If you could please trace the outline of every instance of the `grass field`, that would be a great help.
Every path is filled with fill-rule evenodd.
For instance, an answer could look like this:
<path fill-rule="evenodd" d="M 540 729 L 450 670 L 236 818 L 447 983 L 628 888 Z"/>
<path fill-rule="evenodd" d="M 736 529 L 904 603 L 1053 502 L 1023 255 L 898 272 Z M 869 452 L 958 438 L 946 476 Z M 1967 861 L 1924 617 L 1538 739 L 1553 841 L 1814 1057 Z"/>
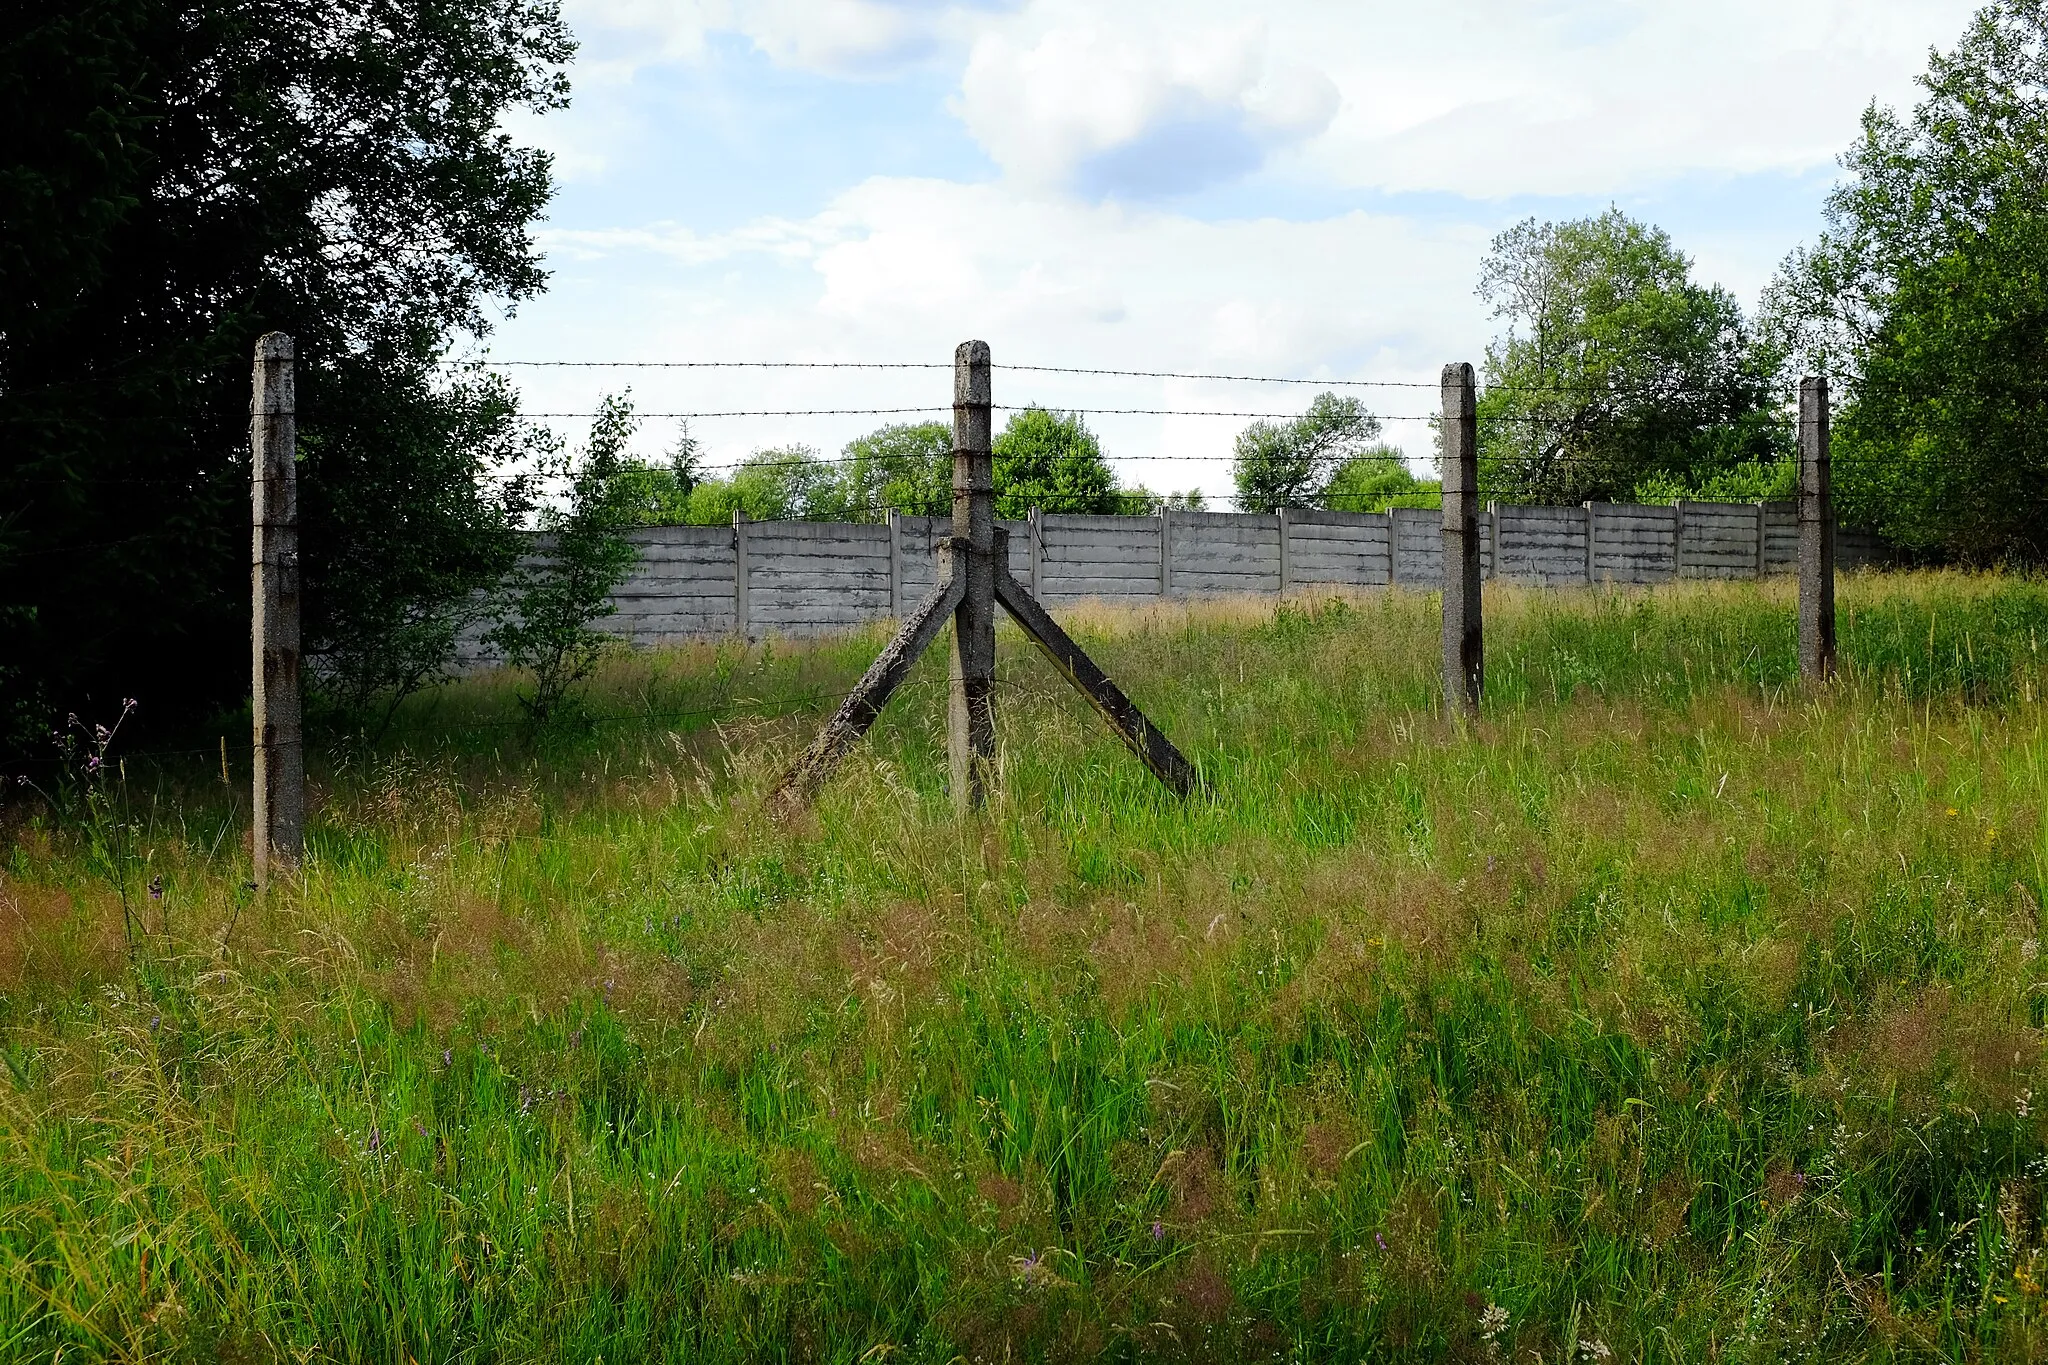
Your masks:
<path fill-rule="evenodd" d="M 1159 791 L 1019 638 L 1002 642 L 1002 792 L 985 821 L 956 823 L 943 790 L 943 658 L 931 658 L 811 813 L 778 823 L 764 792 L 880 640 L 620 658 L 592 692 L 589 725 L 528 744 L 505 679 L 478 679 L 409 705 L 386 741 L 321 757 L 304 877 L 263 904 L 246 894 L 245 807 L 210 756 L 128 771 L 67 820 L 30 798 L 8 807 L 0 908 L 0 1359 L 729 1361 L 1284 1360 L 2024 1360 L 2048 1357 L 2048 1083 L 2041 903 L 2048 886 L 2048 583 L 1920 574 L 1844 581 L 1841 684 L 1815 696 L 1797 688 L 1789 584 L 1681 587 L 1617 595 L 1489 590 L 1487 717 L 1460 734 L 1435 709 L 1436 603 L 1425 595 L 1078 616 L 1077 635 L 1207 772 L 1215 799 L 1183 807 Z"/>

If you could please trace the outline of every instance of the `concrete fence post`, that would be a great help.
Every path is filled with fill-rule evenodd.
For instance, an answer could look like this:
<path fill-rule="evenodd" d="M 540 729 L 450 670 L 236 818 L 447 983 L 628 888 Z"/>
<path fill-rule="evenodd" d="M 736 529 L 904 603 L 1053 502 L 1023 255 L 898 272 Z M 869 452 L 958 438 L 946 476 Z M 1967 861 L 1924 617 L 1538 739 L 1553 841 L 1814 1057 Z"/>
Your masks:
<path fill-rule="evenodd" d="M 1292 587 L 1290 534 L 1291 526 L 1290 509 L 1284 505 L 1278 509 L 1278 558 L 1279 594 L 1284 597 Z"/>
<path fill-rule="evenodd" d="M 254 878 L 259 892 L 267 891 L 275 869 L 296 864 L 304 850 L 304 756 L 302 736 L 300 582 L 295 454 L 295 346 L 291 336 L 271 332 L 258 339 L 254 354 L 251 413 L 252 497 L 252 708 L 254 757 L 252 850 Z"/>
<path fill-rule="evenodd" d="M 1471 364 L 1445 365 L 1441 378 L 1442 420 L 1442 461 L 1443 681 L 1447 709 L 1461 716 L 1476 717 L 1483 690 L 1483 648 L 1476 435 L 1476 384 Z"/>
<path fill-rule="evenodd" d="M 1801 677 L 1808 682 L 1824 682 L 1834 675 L 1836 664 L 1835 567 L 1835 528 L 1832 514 L 1828 385 L 1824 377 L 1806 376 L 1800 384 L 1798 517 L 1799 647 Z"/>
<path fill-rule="evenodd" d="M 1040 565 L 1044 557 L 1042 510 L 1035 506 L 1028 512 L 1028 542 L 1029 546 L 1028 567 L 1028 586 L 1034 597 L 1041 593 Z"/>
<path fill-rule="evenodd" d="M 748 535 L 750 516 L 742 509 L 735 509 L 733 516 L 733 541 L 735 556 L 735 633 L 743 643 L 751 638 L 750 587 L 750 573 Z"/>
<path fill-rule="evenodd" d="M 885 512 L 885 524 L 888 534 L 889 586 L 889 617 L 900 621 L 903 615 L 903 568 L 900 544 L 901 538 L 901 529 L 898 522 L 899 513 L 893 507 Z"/>
<path fill-rule="evenodd" d="M 994 758 L 995 590 L 995 528 L 992 469 L 992 384 L 990 347 L 983 341 L 968 341 L 956 348 L 954 405 L 953 536 L 954 571 L 964 586 L 955 614 L 949 697 L 949 752 L 955 809 L 964 814 L 984 806 Z"/>
<path fill-rule="evenodd" d="M 1170 507 L 1162 506 L 1158 509 L 1160 553 L 1159 576 L 1159 591 L 1162 599 L 1170 597 L 1173 591 L 1173 580 L 1172 573 L 1174 513 Z"/>

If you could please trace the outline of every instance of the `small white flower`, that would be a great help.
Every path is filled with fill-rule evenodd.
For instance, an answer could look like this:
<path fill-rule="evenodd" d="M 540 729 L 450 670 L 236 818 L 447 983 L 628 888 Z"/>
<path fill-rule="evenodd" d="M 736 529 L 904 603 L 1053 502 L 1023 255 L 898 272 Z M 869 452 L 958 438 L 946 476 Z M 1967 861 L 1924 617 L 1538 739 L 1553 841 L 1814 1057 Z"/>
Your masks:
<path fill-rule="evenodd" d="M 1602 1339 L 1579 1339 L 1578 1349 L 1582 1356 L 1588 1360 L 1603 1361 L 1612 1357 L 1612 1351 Z"/>
<path fill-rule="evenodd" d="M 1505 1307 L 1495 1304 L 1489 1304 L 1479 1317 L 1478 1328 L 1483 1339 L 1491 1343 L 1509 1326 L 1510 1316 Z"/>

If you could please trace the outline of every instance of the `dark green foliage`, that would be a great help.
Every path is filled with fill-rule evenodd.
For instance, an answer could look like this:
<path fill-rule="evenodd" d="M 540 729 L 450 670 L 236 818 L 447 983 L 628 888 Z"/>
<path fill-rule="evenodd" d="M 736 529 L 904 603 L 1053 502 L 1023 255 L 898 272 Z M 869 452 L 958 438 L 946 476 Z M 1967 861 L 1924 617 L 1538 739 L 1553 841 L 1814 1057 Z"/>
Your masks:
<path fill-rule="evenodd" d="M 852 520 L 836 471 L 809 446 L 795 445 L 756 451 L 724 477 L 708 477 L 698 482 L 689 496 L 686 520 L 693 524 L 729 524 L 739 511 L 752 520 Z"/>
<path fill-rule="evenodd" d="M 1288 422 L 1254 421 L 1236 437 L 1233 468 L 1239 510 L 1269 513 L 1284 507 L 1335 506 L 1326 499 L 1339 470 L 1351 462 L 1366 457 L 1382 426 L 1359 400 L 1326 392 L 1317 396 L 1306 413 Z"/>
<path fill-rule="evenodd" d="M 1835 490 L 1842 515 L 1921 552 L 1978 561 L 2048 558 L 2048 11 L 2039 0 L 2001 0 L 1981 10 L 1953 52 L 1934 54 L 1921 83 L 1927 95 L 1907 118 L 1874 105 L 1864 115 L 1862 138 L 1843 159 L 1849 176 L 1827 201 L 1828 228 L 1814 246 L 1792 255 L 1772 288 L 1772 312 L 1789 345 L 1810 369 L 1835 376 L 1847 404 L 1836 425 Z"/>
<path fill-rule="evenodd" d="M 952 508 L 952 429 L 947 423 L 890 424 L 846 444 L 839 473 L 843 501 L 856 520 L 878 520 L 889 511 L 918 516 L 948 516 Z"/>
<path fill-rule="evenodd" d="M 700 444 L 685 431 L 669 452 L 666 463 L 659 466 L 622 456 L 614 480 L 614 495 L 625 505 L 634 524 L 651 526 L 691 524 L 690 503 L 697 488 L 707 482 L 701 470 Z"/>
<path fill-rule="evenodd" d="M 1393 506 L 1427 507 L 1440 505 L 1440 481 L 1416 479 L 1398 448 L 1380 445 L 1346 461 L 1337 469 L 1318 499 L 1319 505 L 1335 511 L 1371 513 L 1382 512 Z"/>
<path fill-rule="evenodd" d="M 1510 326 L 1487 350 L 1478 412 L 1483 486 L 1488 495 L 1508 500 L 1570 504 L 1592 499 L 1630 501 L 1639 485 L 1662 478 L 1690 486 L 1747 463 L 1774 460 L 1790 450 L 1791 429 L 1776 391 L 1777 353 L 1757 343 L 1731 294 L 1691 282 L 1691 264 L 1663 231 L 1612 209 L 1596 217 L 1545 225 L 1529 219 L 1497 237 L 1482 269 L 1480 294 Z"/>
<path fill-rule="evenodd" d="M 544 430 L 517 421 L 515 398 L 500 378 L 471 371 L 443 384 L 392 387 L 366 381 L 354 389 L 358 397 L 306 431 L 299 448 L 307 467 L 322 471 L 301 496 L 303 558 L 325 567 L 307 603 L 305 630 L 317 682 L 345 717 L 361 721 L 375 704 L 385 718 L 409 694 L 440 677 L 451 661 L 456 636 L 484 612 L 487 592 L 516 563 L 525 540 L 520 527 L 531 508 L 532 483 L 509 468 L 544 460 L 551 446 Z M 384 531 L 374 554 L 364 554 L 354 538 L 370 526 Z M 316 387 L 352 363 L 344 359 L 308 377 Z"/>
<path fill-rule="evenodd" d="M 247 429 L 252 342 L 266 330 L 293 334 L 300 359 L 301 489 L 311 516 L 358 519 L 305 525 L 308 646 L 352 657 L 344 676 L 406 676 L 416 643 L 364 649 L 390 623 L 432 618 L 465 595 L 494 556 L 506 509 L 497 493 L 445 483 L 506 451 L 501 394 L 445 381 L 434 365 L 453 335 L 485 329 L 487 302 L 531 296 L 543 283 L 527 229 L 551 193 L 547 159 L 499 131 L 505 114 L 560 105 L 570 42 L 552 0 L 342 0 L 312 7 L 268 0 L 31 0 L 0 25 L 0 654 L 10 669 L 0 715 L 87 709 L 127 694 L 146 698 L 152 719 L 176 720 L 247 694 Z M 391 565 L 389 582 L 370 582 L 401 537 L 446 533 L 451 541 Z M 359 479 L 376 493 L 358 498 L 337 485 Z"/>
<path fill-rule="evenodd" d="M 1113 473 L 1104 457 L 1097 437 L 1089 430 L 1082 416 L 1034 406 L 1013 414 L 993 443 L 994 479 L 998 517 L 1024 519 L 1034 507 L 1044 512 L 1112 514 L 1126 510 Z"/>
<path fill-rule="evenodd" d="M 547 472 L 563 475 L 568 485 L 566 504 L 545 504 L 540 510 L 541 548 L 505 577 L 500 621 L 484 637 L 511 665 L 531 671 L 532 689 L 520 694 L 520 703 L 534 726 L 546 725 L 558 717 L 578 686 L 590 676 L 612 639 L 593 624 L 617 611 L 610 594 L 637 562 L 639 551 L 624 532 L 637 523 L 643 490 L 624 451 L 637 424 L 629 400 L 608 396 L 601 401 L 582 460 L 563 460 Z"/>

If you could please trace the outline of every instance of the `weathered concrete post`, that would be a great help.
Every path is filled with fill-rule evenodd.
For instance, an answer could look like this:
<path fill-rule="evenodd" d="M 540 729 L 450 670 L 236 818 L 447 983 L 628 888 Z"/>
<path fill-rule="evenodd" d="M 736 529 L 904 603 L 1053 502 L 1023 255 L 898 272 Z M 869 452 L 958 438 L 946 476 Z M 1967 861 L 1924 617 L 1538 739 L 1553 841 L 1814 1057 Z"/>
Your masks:
<path fill-rule="evenodd" d="M 1476 716 L 1483 688 L 1483 650 L 1476 433 L 1476 386 L 1472 365 L 1460 363 L 1445 366 L 1442 372 L 1443 676 L 1446 705 L 1449 712 L 1466 717 Z"/>
<path fill-rule="evenodd" d="M 295 453 L 295 347 L 291 336 L 269 332 L 256 342 L 252 381 L 251 428 L 252 478 L 252 704 L 254 761 L 252 850 L 256 888 L 267 891 L 274 867 L 296 864 L 303 851 L 304 809 L 304 760 L 301 724 L 301 632 Z"/>
<path fill-rule="evenodd" d="M 1825 377 L 1807 375 L 1800 384 L 1798 517 L 1799 647 L 1801 678 L 1810 682 L 1826 681 L 1834 675 L 1836 659 L 1835 568 L 1835 527 L 1832 515 L 1828 386 Z"/>
<path fill-rule="evenodd" d="M 956 611 L 950 678 L 949 741 L 955 810 L 965 813 L 982 807 L 994 760 L 995 582 L 996 578 L 992 464 L 992 386 L 990 348 L 984 341 L 968 341 L 955 349 L 953 514 L 954 570 L 964 591 Z"/>

